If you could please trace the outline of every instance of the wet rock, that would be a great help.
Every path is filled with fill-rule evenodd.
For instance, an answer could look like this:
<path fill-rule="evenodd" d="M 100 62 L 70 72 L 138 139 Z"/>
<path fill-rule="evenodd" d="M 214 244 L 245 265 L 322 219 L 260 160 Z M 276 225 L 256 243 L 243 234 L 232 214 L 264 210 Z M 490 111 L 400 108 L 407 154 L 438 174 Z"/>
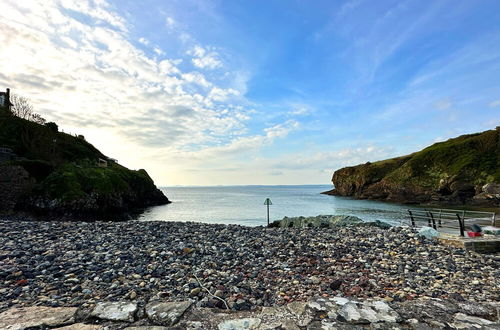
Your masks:
<path fill-rule="evenodd" d="M 218 329 L 221 330 L 246 330 L 257 329 L 261 323 L 261 319 L 257 318 L 244 318 L 240 319 L 236 319 L 228 320 L 222 322 L 218 325 Z"/>
<path fill-rule="evenodd" d="M 77 308 L 71 307 L 60 307 L 56 308 L 40 306 L 36 307 L 12 308 L 5 311 L 0 314 L 0 329 L 6 329 L 13 330 L 40 327 L 50 327 L 63 326 L 74 322 L 74 316 Z"/>
<path fill-rule="evenodd" d="M 167 326 L 172 326 L 179 322 L 180 319 L 186 310 L 193 304 L 189 301 L 184 301 L 182 302 L 154 302 L 147 305 L 145 309 L 146 314 L 149 319 L 155 324 Z"/>
<path fill-rule="evenodd" d="M 138 309 L 137 304 L 129 302 L 102 302 L 97 304 L 91 313 L 91 316 L 104 320 L 134 322 L 134 316 Z"/>

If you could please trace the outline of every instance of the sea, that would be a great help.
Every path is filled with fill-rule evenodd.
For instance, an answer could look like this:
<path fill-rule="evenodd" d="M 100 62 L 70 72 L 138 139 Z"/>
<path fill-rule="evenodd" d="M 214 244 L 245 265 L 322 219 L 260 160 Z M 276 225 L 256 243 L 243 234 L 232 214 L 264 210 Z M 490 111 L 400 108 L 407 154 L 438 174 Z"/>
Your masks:
<path fill-rule="evenodd" d="M 269 206 L 269 221 L 280 220 L 287 217 L 327 215 L 354 215 L 366 221 L 380 220 L 398 225 L 404 217 L 407 206 L 389 203 L 332 196 L 320 194 L 322 192 L 333 189 L 331 185 L 278 185 L 272 186 L 250 185 L 248 186 L 186 186 L 164 187 L 160 188 L 172 202 L 171 204 L 153 207 L 146 210 L 136 218 L 140 221 L 188 221 L 224 224 L 236 224 L 248 226 L 267 226 L 267 206 L 263 204 L 268 197 L 273 205 Z"/>

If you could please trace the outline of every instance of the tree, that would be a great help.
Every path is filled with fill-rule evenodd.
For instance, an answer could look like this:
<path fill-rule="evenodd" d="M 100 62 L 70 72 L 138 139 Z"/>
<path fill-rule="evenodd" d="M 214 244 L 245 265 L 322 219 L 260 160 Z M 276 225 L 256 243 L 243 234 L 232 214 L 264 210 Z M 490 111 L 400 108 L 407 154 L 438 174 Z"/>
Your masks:
<path fill-rule="evenodd" d="M 28 120 L 42 125 L 46 123 L 46 120 L 42 116 L 38 114 L 33 111 L 33 106 L 30 101 L 26 97 L 20 96 L 16 94 L 12 94 L 10 97 L 11 105 L 12 103 L 11 110 L 12 114 L 20 118 Z"/>
<path fill-rule="evenodd" d="M 33 107 L 32 105 L 26 97 L 20 96 L 16 94 L 12 94 L 10 98 L 11 98 L 11 110 L 14 115 L 20 118 L 28 120 L 32 117 L 33 113 Z"/>
<path fill-rule="evenodd" d="M 58 133 L 58 125 L 56 123 L 52 122 L 49 122 L 44 125 L 49 128 L 52 131 L 56 133 L 57 131 Z"/>

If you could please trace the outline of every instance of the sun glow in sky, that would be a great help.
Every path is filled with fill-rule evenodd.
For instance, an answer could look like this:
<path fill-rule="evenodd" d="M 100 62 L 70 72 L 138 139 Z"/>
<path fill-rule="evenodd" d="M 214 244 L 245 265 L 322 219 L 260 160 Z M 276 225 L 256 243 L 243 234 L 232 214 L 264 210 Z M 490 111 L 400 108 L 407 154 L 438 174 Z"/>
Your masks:
<path fill-rule="evenodd" d="M 344 166 L 408 154 L 435 142 L 462 134 L 483 131 L 500 125 L 500 2 L 496 0 L 379 0 L 312 1 L 308 0 L 142 0 L 49 0 L 37 1 L 1 0 L 0 8 L 0 88 L 28 97 L 42 116 L 57 123 L 66 132 L 83 135 L 104 153 L 130 168 L 145 168 L 158 185 L 267 184 L 329 183 L 333 170 Z"/>

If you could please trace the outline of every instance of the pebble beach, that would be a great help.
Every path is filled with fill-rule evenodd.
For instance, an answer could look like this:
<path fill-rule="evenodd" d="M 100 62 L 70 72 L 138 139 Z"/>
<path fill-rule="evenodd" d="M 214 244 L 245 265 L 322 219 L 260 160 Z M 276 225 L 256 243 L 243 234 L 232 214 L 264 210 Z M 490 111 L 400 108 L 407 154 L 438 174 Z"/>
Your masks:
<path fill-rule="evenodd" d="M 462 249 L 447 247 L 420 237 L 410 228 L 395 227 L 384 229 L 369 227 L 319 228 L 274 228 L 180 222 L 53 222 L 7 220 L 0 220 L 0 311 L 12 307 L 40 305 L 53 307 L 72 306 L 90 306 L 100 301 L 135 301 L 142 304 L 158 299 L 172 301 L 191 299 L 197 307 L 213 307 L 238 311 L 253 310 L 260 307 L 281 306 L 296 301 L 305 301 L 312 297 L 381 298 L 388 302 L 400 302 L 425 297 L 473 301 L 497 301 L 500 294 L 500 256 L 469 253 Z"/>

